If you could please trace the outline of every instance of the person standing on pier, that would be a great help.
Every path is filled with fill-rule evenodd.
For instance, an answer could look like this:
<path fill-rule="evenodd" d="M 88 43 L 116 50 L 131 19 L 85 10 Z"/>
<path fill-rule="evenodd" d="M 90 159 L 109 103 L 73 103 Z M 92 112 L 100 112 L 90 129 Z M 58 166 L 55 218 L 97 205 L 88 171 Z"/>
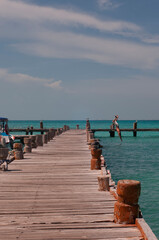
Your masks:
<path fill-rule="evenodd" d="M 113 125 L 115 125 L 116 129 L 121 140 L 122 142 L 121 132 L 119 128 L 119 125 L 117 121 L 119 117 L 117 114 L 112 122 L 113 122 Z"/>

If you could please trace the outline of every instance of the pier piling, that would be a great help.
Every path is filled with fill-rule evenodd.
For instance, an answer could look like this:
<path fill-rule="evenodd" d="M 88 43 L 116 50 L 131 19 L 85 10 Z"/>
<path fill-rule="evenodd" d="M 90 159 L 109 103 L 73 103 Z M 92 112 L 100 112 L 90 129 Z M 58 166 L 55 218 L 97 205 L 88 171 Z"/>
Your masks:
<path fill-rule="evenodd" d="M 92 157 L 91 162 L 91 170 L 100 170 L 101 168 L 101 158 L 100 158 L 102 153 L 102 149 L 100 148 L 99 147 L 99 143 L 97 142 L 93 142 L 91 145 L 91 153 Z"/>
<path fill-rule="evenodd" d="M 134 122 L 133 127 L 134 132 L 133 130 L 133 136 L 136 137 L 137 135 L 137 122 L 138 121 Z"/>
<path fill-rule="evenodd" d="M 31 139 L 27 137 L 25 137 L 24 140 L 25 148 L 24 146 L 24 151 L 25 153 L 29 153 L 32 152 L 31 141 Z"/>
<path fill-rule="evenodd" d="M 33 135 L 33 126 L 31 126 L 30 129 L 30 134 Z"/>
<path fill-rule="evenodd" d="M 40 129 L 43 129 L 43 122 L 41 120 L 40 125 Z M 41 134 L 43 134 L 43 131 L 41 131 Z"/>
<path fill-rule="evenodd" d="M 36 140 L 36 136 L 35 135 L 31 135 L 30 137 L 31 141 L 31 147 L 33 148 L 37 148 Z"/>
<path fill-rule="evenodd" d="M 98 177 L 98 181 L 99 189 L 97 190 L 102 191 L 109 191 L 110 187 L 109 186 L 109 177 L 106 175 L 101 175 L 99 176 Z"/>
<path fill-rule="evenodd" d="M 13 146 L 14 156 L 15 160 L 18 160 L 23 159 L 23 155 L 22 144 L 20 143 L 14 143 Z"/>
<path fill-rule="evenodd" d="M 118 196 L 117 201 L 114 206 L 114 219 L 116 223 L 134 224 L 137 217 L 139 217 L 139 208 L 138 201 L 140 194 L 141 189 L 141 185 L 139 181 L 131 180 L 119 180 L 117 186 L 117 192 Z"/>
<path fill-rule="evenodd" d="M 43 143 L 46 144 L 48 143 L 48 133 L 44 133 L 46 134 L 43 134 Z"/>
<path fill-rule="evenodd" d="M 28 126 L 26 130 L 26 135 L 29 135 L 30 128 Z"/>
<path fill-rule="evenodd" d="M 43 139 L 41 134 L 37 134 L 39 135 L 36 135 L 36 142 L 37 146 L 43 146 Z"/>

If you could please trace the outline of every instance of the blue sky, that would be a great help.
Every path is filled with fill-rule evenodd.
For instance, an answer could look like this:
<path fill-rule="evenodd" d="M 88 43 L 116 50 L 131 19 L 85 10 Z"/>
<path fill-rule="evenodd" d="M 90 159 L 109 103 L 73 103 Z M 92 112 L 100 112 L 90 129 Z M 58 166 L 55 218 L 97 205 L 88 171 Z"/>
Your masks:
<path fill-rule="evenodd" d="M 158 103 L 159 99 L 159 19 L 158 11 L 159 7 L 159 0 L 52 0 L 0 0 L 0 101 L 1 105 L 0 115 L 13 119 L 53 120 L 72 119 L 112 119 L 116 113 L 123 119 L 159 119 Z"/>

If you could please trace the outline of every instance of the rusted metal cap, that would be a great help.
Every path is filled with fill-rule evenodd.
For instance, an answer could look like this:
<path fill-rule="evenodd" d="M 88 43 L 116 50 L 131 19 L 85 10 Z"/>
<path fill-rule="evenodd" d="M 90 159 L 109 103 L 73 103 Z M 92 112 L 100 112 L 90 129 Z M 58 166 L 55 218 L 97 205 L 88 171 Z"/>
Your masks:
<path fill-rule="evenodd" d="M 129 204 L 136 204 L 138 203 L 139 195 L 140 197 L 141 187 L 141 183 L 139 181 L 133 180 L 119 180 L 117 186 L 118 201 L 121 202 Z"/>

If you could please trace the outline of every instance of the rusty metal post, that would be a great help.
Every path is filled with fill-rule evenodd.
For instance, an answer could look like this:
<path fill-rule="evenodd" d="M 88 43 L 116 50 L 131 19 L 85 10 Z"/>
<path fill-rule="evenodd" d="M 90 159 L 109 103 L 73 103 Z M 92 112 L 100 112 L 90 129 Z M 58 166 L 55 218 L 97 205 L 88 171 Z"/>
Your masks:
<path fill-rule="evenodd" d="M 43 134 L 43 143 L 46 144 L 48 143 L 48 133 L 44 133 L 46 134 Z"/>
<path fill-rule="evenodd" d="M 98 183 L 99 189 L 97 190 L 102 191 L 109 191 L 110 187 L 109 186 L 109 176 L 105 175 L 101 175 L 99 176 L 98 177 Z"/>
<path fill-rule="evenodd" d="M 101 158 L 100 158 L 102 153 L 102 149 L 100 148 L 99 147 L 99 142 L 93 142 L 91 145 L 91 153 L 92 157 L 91 162 L 91 170 L 100 170 L 101 168 Z"/>
<path fill-rule="evenodd" d="M 24 141 L 25 147 L 24 148 L 24 152 L 29 153 L 33 152 L 32 151 L 31 143 L 31 139 L 26 137 L 25 139 L 24 137 Z"/>
<path fill-rule="evenodd" d="M 135 220 L 138 216 L 139 218 L 139 208 L 138 201 L 140 194 L 141 189 L 141 185 L 139 181 L 131 180 L 119 180 L 117 186 L 117 190 L 118 198 L 116 204 L 115 202 L 114 211 L 114 220 L 116 223 L 133 224 L 135 223 Z"/>
<path fill-rule="evenodd" d="M 31 143 L 31 147 L 33 148 L 37 148 L 36 139 L 36 135 L 32 135 L 31 137 L 30 135 Z"/>
<path fill-rule="evenodd" d="M 23 155 L 22 144 L 20 143 L 15 143 L 13 144 L 13 148 L 14 156 L 15 160 L 19 160 L 24 158 Z"/>
<path fill-rule="evenodd" d="M 41 134 L 37 134 L 39 135 L 36 135 L 36 142 L 37 146 L 43 146 L 43 139 Z"/>

